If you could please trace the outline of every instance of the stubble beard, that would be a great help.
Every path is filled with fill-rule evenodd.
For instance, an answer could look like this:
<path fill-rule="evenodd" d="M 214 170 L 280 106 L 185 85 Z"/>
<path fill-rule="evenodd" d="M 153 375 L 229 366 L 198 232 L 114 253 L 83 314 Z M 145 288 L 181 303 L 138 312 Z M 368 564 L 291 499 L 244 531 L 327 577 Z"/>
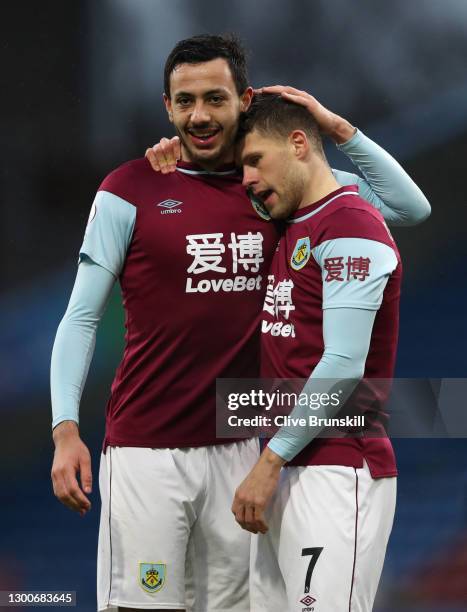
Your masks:
<path fill-rule="evenodd" d="M 284 220 L 292 216 L 298 209 L 303 198 L 304 190 L 304 180 L 300 173 L 299 173 L 289 166 L 286 170 L 286 175 L 283 182 L 282 195 L 276 191 L 279 202 L 279 208 L 277 214 L 273 215 L 275 219 Z"/>

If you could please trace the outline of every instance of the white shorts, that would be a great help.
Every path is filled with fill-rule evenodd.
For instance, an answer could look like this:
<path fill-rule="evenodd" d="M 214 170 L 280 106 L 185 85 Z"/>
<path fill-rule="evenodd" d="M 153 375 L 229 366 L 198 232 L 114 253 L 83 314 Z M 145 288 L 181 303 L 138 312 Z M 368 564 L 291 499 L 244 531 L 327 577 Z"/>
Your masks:
<path fill-rule="evenodd" d="M 98 553 L 98 610 L 112 610 L 118 606 L 143 609 L 182 609 L 191 612 L 249 612 L 249 574 L 250 534 L 239 528 L 230 510 L 235 490 L 259 458 L 258 440 L 247 440 L 236 443 L 197 448 L 175 449 L 154 449 L 127 447 L 112 447 L 101 457 L 100 490 L 102 503 Z"/>
<path fill-rule="evenodd" d="M 269 533 L 252 537 L 251 576 L 251 612 L 370 612 L 372 608 L 382 570 L 386 548 L 393 522 L 396 497 L 396 478 L 373 479 L 365 462 L 362 469 L 339 466 L 288 467 L 282 470 L 279 486 L 266 515 L 269 527 Z"/>

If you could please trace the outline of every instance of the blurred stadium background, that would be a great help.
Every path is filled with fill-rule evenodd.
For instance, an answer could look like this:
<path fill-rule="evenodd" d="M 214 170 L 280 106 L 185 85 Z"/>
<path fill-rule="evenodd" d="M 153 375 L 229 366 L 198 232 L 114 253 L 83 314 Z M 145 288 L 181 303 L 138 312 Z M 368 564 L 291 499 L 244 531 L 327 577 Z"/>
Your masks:
<path fill-rule="evenodd" d="M 369 0 L 226 1 L 222 0 L 112 0 L 64 2 L 45 0 L 41 2 L 7 3 L 2 9 L 1 188 L 0 412 L 2 437 L 0 471 L 0 589 L 77 590 L 79 611 L 95 610 L 95 565 L 99 500 L 95 482 L 92 513 L 82 520 L 61 506 L 52 496 L 49 475 L 52 456 L 48 386 L 49 358 L 56 328 L 64 311 L 74 278 L 77 254 L 94 193 L 101 179 L 118 164 L 143 154 L 146 147 L 171 132 L 162 107 L 162 71 L 165 58 L 177 40 L 197 33 L 237 31 L 251 51 L 250 78 L 253 85 L 288 83 L 313 93 L 325 104 L 353 121 L 401 161 L 428 197 L 434 209 L 430 220 L 420 227 L 394 231 L 405 262 L 398 375 L 408 377 L 466 377 L 466 262 L 467 216 L 463 184 L 467 154 L 467 2 L 463 0 L 394 0 L 382 4 Z M 467 610 L 467 440 L 395 440 L 400 472 L 397 514 L 375 611 L 440 612 Z M 95 481 L 108 390 L 122 347 L 122 315 L 117 291 L 98 334 L 97 348 L 82 406 L 82 435 L 93 450 Z M 349 168 L 348 162 L 330 146 L 328 151 L 334 166 Z"/>

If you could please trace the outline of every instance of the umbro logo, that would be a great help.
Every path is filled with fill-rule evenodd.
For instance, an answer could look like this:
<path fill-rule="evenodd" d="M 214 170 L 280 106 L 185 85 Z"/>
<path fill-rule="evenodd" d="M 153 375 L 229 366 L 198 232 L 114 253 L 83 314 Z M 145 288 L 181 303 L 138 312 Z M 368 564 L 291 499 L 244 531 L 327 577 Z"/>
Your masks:
<path fill-rule="evenodd" d="M 310 596 L 311 595 L 307 595 L 301 599 L 300 602 L 306 606 L 308 606 L 305 608 L 301 610 L 314 610 L 314 608 L 310 608 L 311 605 L 316 602 L 316 599 Z"/>
<path fill-rule="evenodd" d="M 167 199 L 157 204 L 157 206 L 162 208 L 161 214 L 168 214 L 181 213 L 182 209 L 178 207 L 183 203 L 183 202 L 172 199 Z"/>

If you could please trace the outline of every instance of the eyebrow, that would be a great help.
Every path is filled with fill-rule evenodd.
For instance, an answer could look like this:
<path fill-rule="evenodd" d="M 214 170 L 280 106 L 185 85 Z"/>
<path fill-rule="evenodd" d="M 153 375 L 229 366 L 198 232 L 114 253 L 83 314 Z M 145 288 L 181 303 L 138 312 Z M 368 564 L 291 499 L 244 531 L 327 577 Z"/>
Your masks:
<path fill-rule="evenodd" d="M 242 155 L 241 157 L 241 161 L 242 165 L 249 164 L 247 163 L 251 161 L 251 159 L 261 155 L 261 153 L 253 151 L 252 152 L 248 152 L 246 155 Z"/>
<path fill-rule="evenodd" d="M 207 91 L 202 94 L 204 97 L 216 94 L 230 95 L 230 92 L 225 88 L 217 88 Z M 192 97 L 196 96 L 192 92 L 178 91 L 174 93 L 174 97 L 181 97 L 183 96 Z"/>

